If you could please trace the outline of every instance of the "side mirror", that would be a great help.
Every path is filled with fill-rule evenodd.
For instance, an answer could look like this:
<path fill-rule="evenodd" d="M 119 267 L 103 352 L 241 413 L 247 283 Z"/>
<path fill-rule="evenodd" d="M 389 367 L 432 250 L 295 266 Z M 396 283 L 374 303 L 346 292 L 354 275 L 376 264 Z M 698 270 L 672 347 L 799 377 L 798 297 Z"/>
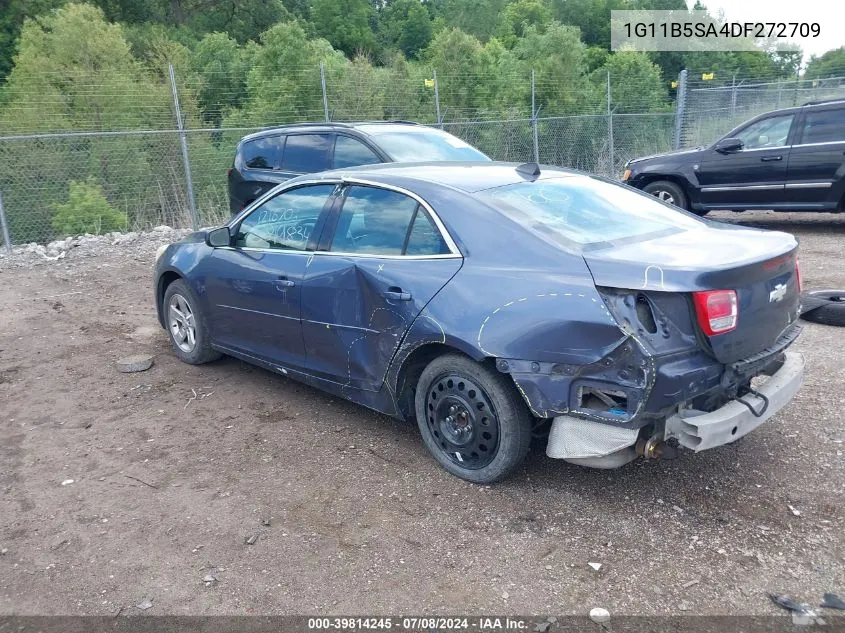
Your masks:
<path fill-rule="evenodd" d="M 718 152 L 726 154 L 740 151 L 743 147 L 743 142 L 741 139 L 732 137 L 722 139 L 716 143 L 715 150 Z"/>
<path fill-rule="evenodd" d="M 231 242 L 231 236 L 228 226 L 218 227 L 207 232 L 206 237 L 206 243 L 212 247 L 221 247 L 230 246 Z"/>

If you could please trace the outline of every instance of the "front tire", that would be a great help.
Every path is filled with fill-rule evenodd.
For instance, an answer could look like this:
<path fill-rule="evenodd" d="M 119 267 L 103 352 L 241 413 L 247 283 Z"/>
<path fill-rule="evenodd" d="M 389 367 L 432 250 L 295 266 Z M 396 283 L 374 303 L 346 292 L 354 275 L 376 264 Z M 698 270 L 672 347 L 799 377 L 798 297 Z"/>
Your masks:
<path fill-rule="evenodd" d="M 435 358 L 423 371 L 418 383 L 415 399 L 416 418 L 425 444 L 440 465 L 451 474 L 476 484 L 488 484 L 504 478 L 523 462 L 530 448 L 533 418 L 509 378 L 459 354 L 448 354 Z"/>
<path fill-rule="evenodd" d="M 170 284 L 166 289 L 163 300 L 163 307 L 166 327 L 171 344 L 176 355 L 184 362 L 195 365 L 203 364 L 217 359 L 222 355 L 211 348 L 209 332 L 204 316 L 200 310 L 198 298 L 188 284 L 183 279 L 178 279 Z"/>
<path fill-rule="evenodd" d="M 674 182 L 663 180 L 648 183 L 642 190 L 652 195 L 663 201 L 685 210 L 689 208 L 686 196 L 682 188 Z"/>

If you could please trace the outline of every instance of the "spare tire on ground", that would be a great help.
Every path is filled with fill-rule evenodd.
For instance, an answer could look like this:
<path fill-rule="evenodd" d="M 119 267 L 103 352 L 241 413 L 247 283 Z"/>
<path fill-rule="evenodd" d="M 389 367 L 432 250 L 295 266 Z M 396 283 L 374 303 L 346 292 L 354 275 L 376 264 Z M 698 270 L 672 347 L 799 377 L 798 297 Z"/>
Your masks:
<path fill-rule="evenodd" d="M 836 326 L 845 326 L 845 290 L 816 290 L 802 293 L 801 298 L 801 318 L 811 322 Z"/>

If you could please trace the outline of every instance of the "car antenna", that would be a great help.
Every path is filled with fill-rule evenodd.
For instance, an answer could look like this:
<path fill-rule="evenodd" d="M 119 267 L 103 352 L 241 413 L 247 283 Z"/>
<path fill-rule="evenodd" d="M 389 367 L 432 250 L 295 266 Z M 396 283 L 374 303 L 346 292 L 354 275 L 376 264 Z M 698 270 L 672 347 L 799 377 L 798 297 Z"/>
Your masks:
<path fill-rule="evenodd" d="M 540 167 L 536 162 L 530 162 L 519 165 L 516 170 L 520 175 L 527 176 L 533 179 L 539 176 L 541 172 Z"/>

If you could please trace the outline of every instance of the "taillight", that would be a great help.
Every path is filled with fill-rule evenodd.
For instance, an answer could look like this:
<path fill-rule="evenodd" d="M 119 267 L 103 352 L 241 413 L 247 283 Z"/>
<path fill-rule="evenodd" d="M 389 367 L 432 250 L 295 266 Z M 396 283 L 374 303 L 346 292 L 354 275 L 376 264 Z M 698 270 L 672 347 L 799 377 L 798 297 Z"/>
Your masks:
<path fill-rule="evenodd" d="M 795 266 L 795 273 L 797 288 L 799 295 L 802 291 L 802 285 L 800 271 L 799 259 L 796 257 Z"/>
<path fill-rule="evenodd" d="M 705 335 L 711 336 L 731 331 L 737 327 L 738 313 L 737 293 L 733 290 L 695 291 L 693 297 L 698 322 Z"/>

